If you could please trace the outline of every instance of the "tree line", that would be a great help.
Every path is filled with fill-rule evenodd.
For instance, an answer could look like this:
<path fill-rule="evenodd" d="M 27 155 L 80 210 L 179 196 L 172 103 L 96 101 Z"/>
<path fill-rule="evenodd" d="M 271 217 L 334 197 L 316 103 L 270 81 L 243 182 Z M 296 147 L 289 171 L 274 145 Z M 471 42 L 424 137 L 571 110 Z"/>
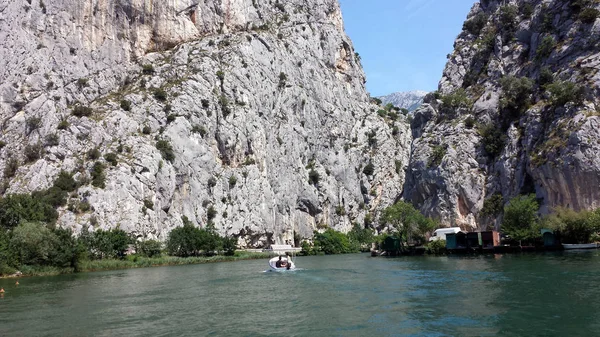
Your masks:
<path fill-rule="evenodd" d="M 302 254 L 308 255 L 353 253 L 361 251 L 368 251 L 372 243 L 381 243 L 389 235 L 399 238 L 403 249 L 407 248 L 409 244 L 418 245 L 425 243 L 426 235 L 432 231 L 438 226 L 437 222 L 430 218 L 426 217 L 410 204 L 402 201 L 400 201 L 386 208 L 382 213 L 379 220 L 381 224 L 387 227 L 386 233 L 377 235 L 371 225 L 371 216 L 366 216 L 364 226 L 354 222 L 352 230 L 347 234 L 328 228 L 322 233 L 315 231 L 312 245 L 307 242 L 302 242 Z"/>
<path fill-rule="evenodd" d="M 543 216 L 539 216 L 539 203 L 534 194 L 518 196 L 510 200 L 508 204 L 503 208 L 503 220 L 501 225 L 501 229 L 503 233 L 508 235 L 512 239 L 522 242 L 529 242 L 541 239 L 541 229 L 550 229 L 559 234 L 563 243 L 587 243 L 596 241 L 600 241 L 600 208 L 593 210 L 585 210 L 577 211 L 563 207 L 557 207 L 550 214 Z"/>

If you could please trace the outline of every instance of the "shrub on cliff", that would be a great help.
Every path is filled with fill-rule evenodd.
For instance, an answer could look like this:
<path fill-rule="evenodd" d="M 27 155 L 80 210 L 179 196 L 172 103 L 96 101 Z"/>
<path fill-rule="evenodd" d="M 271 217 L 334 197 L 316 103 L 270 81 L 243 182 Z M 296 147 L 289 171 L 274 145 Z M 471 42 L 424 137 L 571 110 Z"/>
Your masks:
<path fill-rule="evenodd" d="M 104 155 L 104 159 L 113 166 L 117 166 L 118 162 L 118 156 L 116 153 L 112 153 L 112 152 Z"/>
<path fill-rule="evenodd" d="M 445 144 L 443 145 L 437 145 L 433 147 L 432 152 L 429 158 L 428 163 L 428 168 L 431 168 L 438 167 L 441 163 L 443 159 L 447 152 L 447 145 Z"/>
<path fill-rule="evenodd" d="M 500 22 L 505 29 L 510 30 L 514 29 L 515 28 L 516 20 L 518 13 L 519 12 L 517 7 L 513 5 L 504 5 L 500 7 Z"/>
<path fill-rule="evenodd" d="M 120 101 L 120 107 L 125 111 L 130 111 L 131 109 L 131 101 L 123 99 L 123 100 Z"/>
<path fill-rule="evenodd" d="M 157 88 L 153 90 L 153 95 L 155 99 L 161 102 L 165 102 L 167 99 L 167 95 L 166 91 L 161 88 Z"/>
<path fill-rule="evenodd" d="M 442 107 L 445 109 L 453 110 L 461 108 L 469 108 L 472 103 L 468 97 L 466 92 L 464 88 L 460 88 L 455 91 L 447 95 L 441 97 L 442 103 Z"/>
<path fill-rule="evenodd" d="M 505 76 L 500 81 L 502 89 L 502 97 L 500 101 L 500 107 L 507 110 L 513 117 L 518 117 L 528 109 L 531 104 L 531 96 L 533 92 L 533 81 L 526 77 Z"/>
<path fill-rule="evenodd" d="M 583 99 L 584 95 L 583 88 L 579 85 L 569 81 L 560 81 L 549 84 L 546 88 L 549 94 L 552 105 L 556 107 L 563 106 L 570 102 L 574 103 L 575 105 L 579 105 L 583 103 Z"/>
<path fill-rule="evenodd" d="M 488 124 L 481 127 L 479 131 L 481 138 L 481 142 L 489 158 L 493 159 L 497 157 L 502 151 L 504 147 L 506 141 L 506 137 L 502 131 L 498 127 L 493 124 Z"/>
<path fill-rule="evenodd" d="M 311 169 L 309 172 L 309 184 L 314 185 L 318 185 L 320 178 L 320 177 L 319 173 L 315 170 L 311 168 Z"/>
<path fill-rule="evenodd" d="M 374 168 L 375 170 L 373 163 L 369 162 L 363 169 L 363 173 L 368 176 L 372 176 L 374 172 Z"/>
<path fill-rule="evenodd" d="M 579 12 L 585 8 L 593 4 L 593 0 L 571 0 L 569 4 L 570 9 L 574 11 L 575 12 Z"/>
<path fill-rule="evenodd" d="M 554 73 L 548 67 L 545 67 L 541 68 L 540 73 L 538 77 L 538 85 L 543 88 L 547 87 L 546 86 L 554 81 Z"/>
<path fill-rule="evenodd" d="M 155 72 L 154 68 L 152 64 L 144 64 L 142 67 L 142 73 L 145 75 L 153 75 Z"/>
<path fill-rule="evenodd" d="M 472 129 L 475 124 L 476 121 L 474 117 L 470 115 L 464 120 L 464 124 L 467 129 Z"/>
<path fill-rule="evenodd" d="M 160 140 L 156 142 L 156 147 L 159 151 L 164 159 L 170 162 L 174 162 L 175 156 L 174 151 L 172 146 L 168 141 L 164 140 Z"/>
<path fill-rule="evenodd" d="M 481 215 L 495 217 L 503 211 L 504 201 L 503 197 L 501 193 L 494 193 L 491 197 L 484 200 L 483 206 L 481 210 Z"/>
<path fill-rule="evenodd" d="M 87 154 L 88 159 L 95 160 L 99 159 L 101 155 L 101 153 L 99 149 L 98 148 L 94 148 L 90 150 L 89 150 Z"/>
<path fill-rule="evenodd" d="M 464 22 L 463 26 L 463 30 L 465 30 L 471 34 L 475 36 L 478 36 L 487 23 L 488 19 L 487 15 L 485 13 L 481 12 L 480 12 L 470 19 Z"/>
<path fill-rule="evenodd" d="M 595 22 L 596 20 L 600 15 L 600 11 L 594 8 L 585 8 L 580 12 L 579 17 L 578 15 L 579 20 L 586 24 L 591 24 Z"/>
<path fill-rule="evenodd" d="M 18 159 L 14 157 L 10 157 L 7 161 L 3 171 L 5 179 L 6 178 L 10 178 L 14 177 L 20 165 Z"/>
<path fill-rule="evenodd" d="M 105 167 L 104 166 L 101 162 L 95 162 L 91 172 L 92 180 L 92 184 L 94 187 L 101 188 L 105 188 L 105 181 L 106 179 L 104 171 Z"/>
<path fill-rule="evenodd" d="M 519 10 L 523 16 L 524 18 L 529 19 L 532 15 L 534 12 L 534 6 L 527 2 L 523 2 L 519 7 Z"/>
<path fill-rule="evenodd" d="M 554 38 L 551 36 L 545 36 L 539 44 L 536 50 L 536 53 L 535 57 L 536 61 L 541 61 L 546 58 L 549 57 L 554 50 L 556 46 L 556 42 Z"/>
<path fill-rule="evenodd" d="M 43 149 L 42 145 L 38 142 L 39 143 L 29 144 L 25 147 L 24 152 L 26 160 L 28 163 L 33 162 L 37 160 L 41 157 Z"/>
<path fill-rule="evenodd" d="M 88 117 L 92 115 L 93 111 L 93 109 L 77 104 L 79 105 L 75 105 L 72 110 L 72 114 L 77 117 L 84 117 L 84 116 Z"/>

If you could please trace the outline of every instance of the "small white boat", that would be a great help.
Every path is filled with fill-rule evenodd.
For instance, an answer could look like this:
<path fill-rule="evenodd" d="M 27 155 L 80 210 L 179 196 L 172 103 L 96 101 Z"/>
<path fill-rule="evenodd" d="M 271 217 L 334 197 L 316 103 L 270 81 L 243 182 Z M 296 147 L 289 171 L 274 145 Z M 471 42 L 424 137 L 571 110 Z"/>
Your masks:
<path fill-rule="evenodd" d="M 562 244 L 562 245 L 565 250 L 584 249 L 595 249 L 599 248 L 598 244 L 596 243 L 590 243 L 588 244 Z"/>
<path fill-rule="evenodd" d="M 279 260 L 279 256 L 277 256 L 269 260 L 269 265 L 272 271 L 282 271 L 293 270 L 296 268 L 294 262 L 288 257 L 281 257 L 281 261 L 285 261 L 286 265 L 285 267 L 277 267 L 277 263 Z M 288 262 L 289 264 L 289 269 L 287 266 Z"/>

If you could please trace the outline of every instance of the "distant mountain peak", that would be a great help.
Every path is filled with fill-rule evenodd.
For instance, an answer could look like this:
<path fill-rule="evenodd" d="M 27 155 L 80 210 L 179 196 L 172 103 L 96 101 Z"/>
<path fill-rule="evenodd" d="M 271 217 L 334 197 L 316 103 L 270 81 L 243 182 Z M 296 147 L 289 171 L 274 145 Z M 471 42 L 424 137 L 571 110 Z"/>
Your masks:
<path fill-rule="evenodd" d="M 383 96 L 378 97 L 384 105 L 390 103 L 400 108 L 404 108 L 411 112 L 417 109 L 423 102 L 423 97 L 429 92 L 418 90 L 403 92 L 398 92 Z"/>

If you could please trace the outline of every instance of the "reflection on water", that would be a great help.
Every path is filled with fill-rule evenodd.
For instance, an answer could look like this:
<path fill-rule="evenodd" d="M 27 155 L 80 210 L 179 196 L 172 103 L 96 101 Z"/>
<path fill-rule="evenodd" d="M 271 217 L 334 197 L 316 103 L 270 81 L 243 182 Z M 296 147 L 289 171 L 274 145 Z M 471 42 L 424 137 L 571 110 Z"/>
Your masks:
<path fill-rule="evenodd" d="M 543 254 L 392 258 L 371 258 L 366 255 L 318 257 L 299 257 L 296 264 L 304 270 L 282 273 L 264 273 L 267 261 L 255 261 L 141 269 L 21 279 L 18 287 L 10 280 L 0 280 L 7 293 L 0 300 L 0 336 L 30 336 L 49 335 L 72 336 L 160 335 L 277 336 L 395 336 L 418 335 L 438 336 L 455 335 L 543 335 L 547 336 L 590 335 L 599 328 L 600 291 L 597 280 L 600 275 L 600 256 L 596 251 Z"/>

